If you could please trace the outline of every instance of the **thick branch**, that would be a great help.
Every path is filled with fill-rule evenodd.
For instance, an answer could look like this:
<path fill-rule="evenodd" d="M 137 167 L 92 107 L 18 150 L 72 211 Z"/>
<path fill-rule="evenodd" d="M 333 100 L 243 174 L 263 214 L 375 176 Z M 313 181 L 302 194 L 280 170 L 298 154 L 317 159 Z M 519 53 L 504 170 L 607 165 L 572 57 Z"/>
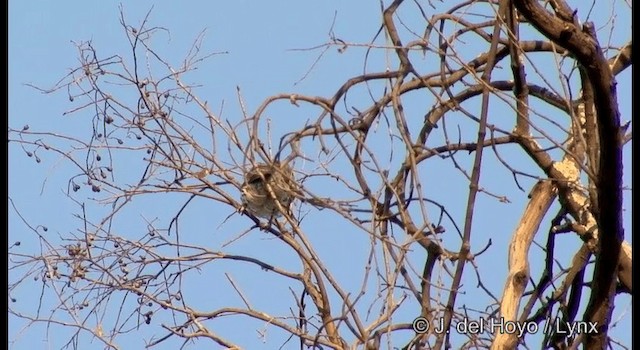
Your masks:
<path fill-rule="evenodd" d="M 509 271 L 500 306 L 500 316 L 505 321 L 517 321 L 519 305 L 528 281 L 530 277 L 528 255 L 529 249 L 542 220 L 556 197 L 556 191 L 551 181 L 541 181 L 536 184 L 530 194 L 530 200 L 512 237 L 509 249 L 508 263 Z M 496 333 L 491 349 L 511 349 L 516 348 L 518 339 L 516 333 Z"/>
<path fill-rule="evenodd" d="M 590 301 L 585 314 L 585 319 L 597 323 L 598 333 L 585 335 L 585 346 L 589 349 L 603 349 L 606 343 L 607 332 L 612 310 L 621 245 L 623 238 L 622 215 L 622 155 L 619 128 L 620 122 L 616 93 L 616 84 L 611 69 L 599 45 L 592 25 L 588 23 L 581 29 L 572 23 L 555 16 L 546 10 L 539 1 L 525 0 L 514 0 L 515 6 L 542 34 L 570 51 L 584 68 L 592 84 L 597 115 L 598 132 L 600 140 L 600 161 L 596 183 L 598 199 L 594 207 L 600 232 L 599 243 L 600 250 L 597 254 Z"/>

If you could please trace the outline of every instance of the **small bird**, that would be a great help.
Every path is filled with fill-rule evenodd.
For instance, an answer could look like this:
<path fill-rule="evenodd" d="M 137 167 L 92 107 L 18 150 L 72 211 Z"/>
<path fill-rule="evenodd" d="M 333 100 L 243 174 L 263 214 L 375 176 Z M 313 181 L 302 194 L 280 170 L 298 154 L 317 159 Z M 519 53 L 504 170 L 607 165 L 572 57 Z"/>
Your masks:
<path fill-rule="evenodd" d="M 271 164 L 259 164 L 248 171 L 245 175 L 245 179 L 241 189 L 242 193 L 241 200 L 244 207 L 248 212 L 256 216 L 269 219 L 283 215 L 278 207 L 278 203 L 282 210 L 289 211 L 295 196 L 297 186 L 295 182 L 293 170 L 288 166 L 275 162 Z"/>

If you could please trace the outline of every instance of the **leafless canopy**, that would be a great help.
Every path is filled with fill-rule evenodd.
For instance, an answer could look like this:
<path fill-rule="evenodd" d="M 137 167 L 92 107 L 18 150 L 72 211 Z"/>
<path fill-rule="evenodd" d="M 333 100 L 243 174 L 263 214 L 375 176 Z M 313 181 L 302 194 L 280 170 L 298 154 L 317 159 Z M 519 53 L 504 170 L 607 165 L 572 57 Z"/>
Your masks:
<path fill-rule="evenodd" d="M 169 64 L 151 45 L 151 38 L 168 30 L 152 26 L 148 18 L 134 26 L 122 16 L 122 29 L 131 52 L 106 57 L 90 42 L 77 43 L 80 64 L 52 88 L 39 91 L 69 98 L 77 125 L 66 134 L 27 126 L 9 129 L 10 143 L 38 162 L 50 153 L 59 156 L 59 166 L 75 173 L 68 179 L 66 196 L 77 205 L 78 231 L 55 234 L 31 223 L 35 214 L 15 208 L 38 245 L 13 244 L 10 248 L 9 315 L 27 321 L 29 327 L 45 322 L 50 329 L 71 329 L 66 347 L 85 349 L 89 343 L 112 349 L 128 348 L 122 340 L 134 333 L 150 347 L 209 347 L 208 342 L 238 349 L 255 330 L 267 340 L 266 331 L 286 336 L 269 348 L 375 349 L 478 348 L 512 349 L 521 345 L 602 349 L 617 343 L 609 334 L 616 295 L 632 292 L 630 245 L 624 241 L 622 206 L 622 151 L 632 138 L 629 123 L 622 126 L 615 80 L 631 66 L 631 42 L 619 37 L 615 22 L 591 23 L 590 2 L 575 10 L 563 1 L 510 0 L 445 2 L 396 0 L 382 8 L 380 29 L 369 43 L 350 42 L 331 32 L 327 43 L 310 51 L 347 53 L 357 50 L 363 54 L 363 73 L 340 83 L 332 96 L 279 93 L 266 98 L 253 112 L 246 107 L 241 88 L 237 92 L 242 117 L 226 116 L 220 104 L 198 95 L 196 66 L 215 63 L 216 54 L 203 54 L 199 37 L 180 66 Z M 452 331 L 462 321 L 483 319 L 511 321 L 540 326 L 552 319 L 562 325 L 581 320 L 598 329 L 570 336 L 560 328 L 520 335 L 492 330 L 463 334 Z M 514 221 L 500 216 L 500 210 L 483 211 L 481 202 L 489 208 L 520 204 L 522 216 Z M 494 266 L 508 264 L 500 286 L 486 284 Z M 573 251 L 555 247 L 556 236 L 571 233 Z M 40 299 L 24 301 L 18 296 L 24 288 L 40 288 Z M 421 321 L 440 326 L 452 333 L 420 328 Z M 349 261 L 347 281 L 335 261 Z M 220 326 L 231 321 L 245 336 Z M 290 115 L 270 115 L 268 109 L 278 107 Z M 207 287 L 211 301 L 194 296 Z M 338 257 L 340 249 L 349 251 L 352 257 Z"/>

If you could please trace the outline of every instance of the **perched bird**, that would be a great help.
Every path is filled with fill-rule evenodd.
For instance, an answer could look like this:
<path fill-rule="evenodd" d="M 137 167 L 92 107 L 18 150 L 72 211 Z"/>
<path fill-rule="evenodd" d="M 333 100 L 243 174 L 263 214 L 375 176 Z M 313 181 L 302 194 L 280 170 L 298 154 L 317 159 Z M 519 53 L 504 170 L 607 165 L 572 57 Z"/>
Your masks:
<path fill-rule="evenodd" d="M 293 170 L 288 166 L 275 162 L 271 164 L 258 164 L 247 172 L 241 189 L 242 193 L 241 201 L 245 209 L 250 213 L 256 216 L 269 219 L 282 215 L 277 203 L 279 203 L 280 208 L 285 211 L 289 211 L 291 204 L 294 200 L 297 186 L 295 182 Z"/>

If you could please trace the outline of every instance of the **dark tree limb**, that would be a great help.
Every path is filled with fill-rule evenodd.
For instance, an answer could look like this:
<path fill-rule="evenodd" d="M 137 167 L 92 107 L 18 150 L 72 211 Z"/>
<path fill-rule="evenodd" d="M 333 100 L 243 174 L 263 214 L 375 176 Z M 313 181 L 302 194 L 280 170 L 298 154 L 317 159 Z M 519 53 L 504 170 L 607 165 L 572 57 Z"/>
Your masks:
<path fill-rule="evenodd" d="M 598 245 L 599 249 L 596 258 L 591 297 L 584 316 L 585 321 L 597 323 L 598 334 L 587 334 L 584 338 L 585 349 L 603 349 L 606 345 L 608 328 L 612 312 L 619 258 L 623 239 L 622 214 L 622 154 L 620 138 L 620 120 L 617 102 L 616 84 L 613 73 L 597 40 L 593 24 L 587 23 L 581 28 L 573 24 L 573 20 L 552 14 L 537 1 L 527 0 L 514 0 L 515 6 L 525 18 L 545 36 L 569 51 L 584 69 L 592 85 L 597 116 L 598 134 L 600 141 L 600 159 L 596 181 L 598 201 L 592 203 L 592 210 L 596 216 L 599 230 Z M 565 8 L 558 13 L 566 13 Z"/>

